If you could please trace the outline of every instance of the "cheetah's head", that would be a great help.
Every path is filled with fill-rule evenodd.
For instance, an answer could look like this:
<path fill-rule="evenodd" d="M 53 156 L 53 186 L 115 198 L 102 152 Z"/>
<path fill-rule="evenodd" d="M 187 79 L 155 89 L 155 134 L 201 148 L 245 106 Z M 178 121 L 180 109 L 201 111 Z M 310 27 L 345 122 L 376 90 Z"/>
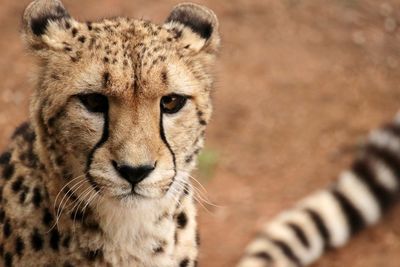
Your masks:
<path fill-rule="evenodd" d="M 54 178 L 77 188 L 79 182 L 87 187 L 110 199 L 138 199 L 147 198 L 158 199 L 183 189 L 189 172 L 194 166 L 196 156 L 203 144 L 204 131 L 211 114 L 210 92 L 212 85 L 211 70 L 219 44 L 218 23 L 215 14 L 207 8 L 193 4 L 182 4 L 175 7 L 164 24 L 159 25 L 146 21 L 119 17 L 95 22 L 79 22 L 71 17 L 58 0 L 36 0 L 26 8 L 23 18 L 23 35 L 30 49 L 38 58 L 37 88 L 31 105 L 35 130 L 38 137 L 38 151 L 47 168 L 58 174 Z"/>

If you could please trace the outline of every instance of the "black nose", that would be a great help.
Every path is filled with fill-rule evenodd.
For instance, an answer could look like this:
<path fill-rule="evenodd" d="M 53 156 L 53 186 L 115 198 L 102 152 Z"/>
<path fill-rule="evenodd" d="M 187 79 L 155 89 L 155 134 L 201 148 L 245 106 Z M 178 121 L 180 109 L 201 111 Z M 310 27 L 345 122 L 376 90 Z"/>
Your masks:
<path fill-rule="evenodd" d="M 124 164 L 120 165 L 114 161 L 112 163 L 114 167 L 120 175 L 123 178 L 133 185 L 133 186 L 139 183 L 147 177 L 155 168 L 155 166 L 149 165 L 145 165 L 133 166 Z"/>

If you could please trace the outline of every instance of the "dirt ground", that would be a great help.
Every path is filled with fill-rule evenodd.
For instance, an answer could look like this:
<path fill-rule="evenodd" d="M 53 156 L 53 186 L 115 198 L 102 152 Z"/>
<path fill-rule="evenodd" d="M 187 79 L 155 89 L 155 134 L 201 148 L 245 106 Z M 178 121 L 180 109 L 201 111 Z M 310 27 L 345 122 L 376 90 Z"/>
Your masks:
<path fill-rule="evenodd" d="M 400 1 L 349 0 L 315 1 L 285 0 L 233 0 L 217 1 L 205 0 L 198 2 L 213 8 L 219 17 L 224 41 L 218 67 L 218 80 L 214 95 L 215 113 L 208 131 L 207 150 L 218 154 L 217 167 L 213 175 L 203 179 L 209 196 L 219 207 L 207 206 L 208 210 L 200 209 L 200 220 L 202 239 L 200 266 L 215 267 L 233 266 L 247 242 L 263 222 L 314 190 L 328 184 L 348 164 L 353 148 L 369 130 L 392 118 L 400 104 Z M 20 14 L 28 1 L 0 0 L 0 130 L 0 147 L 4 147 L 14 127 L 27 118 L 28 110 L 28 98 L 31 92 L 30 72 L 33 68 L 32 60 L 24 51 L 18 35 Z M 330 252 L 313 267 L 400 267 L 400 208 L 396 208 L 387 215 L 382 223 L 356 237 L 345 249 Z M 114 0 L 64 0 L 74 17 L 87 20 L 120 14 L 162 22 L 176 1 Z"/>

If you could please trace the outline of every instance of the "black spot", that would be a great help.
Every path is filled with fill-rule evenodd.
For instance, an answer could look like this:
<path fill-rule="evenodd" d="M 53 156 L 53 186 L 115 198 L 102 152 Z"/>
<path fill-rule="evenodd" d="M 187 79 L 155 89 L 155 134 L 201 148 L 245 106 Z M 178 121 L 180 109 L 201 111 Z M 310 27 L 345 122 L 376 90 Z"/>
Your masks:
<path fill-rule="evenodd" d="M 346 217 L 349 228 L 350 228 L 351 234 L 354 234 L 360 231 L 365 225 L 365 223 L 359 210 L 355 207 L 353 205 L 344 194 L 335 189 L 331 192 L 336 199 L 340 205 L 344 215 Z"/>
<path fill-rule="evenodd" d="M 31 235 L 31 244 L 32 248 L 36 251 L 41 251 L 39 250 L 43 249 L 43 238 L 39 232 L 37 228 L 36 227 L 33 231 L 33 233 Z"/>
<path fill-rule="evenodd" d="M 9 164 L 4 167 L 3 172 L 2 174 L 4 179 L 9 180 L 12 176 L 14 173 L 15 169 L 13 164 Z"/>
<path fill-rule="evenodd" d="M 51 230 L 50 235 L 50 246 L 53 250 L 58 251 L 59 247 L 60 237 L 60 235 L 57 229 L 55 229 L 55 228 Z"/>
<path fill-rule="evenodd" d="M 53 73 L 49 76 L 53 79 L 56 80 L 60 80 L 60 77 L 57 75 L 59 74 Z"/>
<path fill-rule="evenodd" d="M 36 138 L 36 136 L 34 132 L 31 128 L 29 123 L 27 122 L 25 122 L 21 124 L 21 125 L 17 127 L 12 136 L 13 139 L 17 137 L 22 136 L 27 142 L 32 143 Z"/>
<path fill-rule="evenodd" d="M 178 214 L 177 218 L 178 228 L 181 228 L 182 229 L 186 227 L 188 220 L 187 216 L 185 212 L 182 212 Z"/>
<path fill-rule="evenodd" d="M 189 260 L 190 259 L 186 258 L 184 259 L 180 262 L 179 267 L 187 267 L 189 264 Z"/>
<path fill-rule="evenodd" d="M 15 253 L 16 251 L 17 255 L 22 256 L 23 252 L 25 248 L 25 245 L 21 237 L 18 236 L 15 241 Z"/>
<path fill-rule="evenodd" d="M 199 123 L 204 126 L 208 124 L 207 123 L 205 120 L 201 119 L 200 118 Z"/>
<path fill-rule="evenodd" d="M 74 201 L 78 200 L 77 196 L 73 193 L 70 187 L 66 186 L 64 190 L 64 193 L 73 201 Z"/>
<path fill-rule="evenodd" d="M 292 223 L 287 223 L 288 227 L 293 231 L 298 239 L 302 244 L 305 248 L 310 248 L 310 244 L 308 239 L 302 228 L 296 224 Z"/>
<path fill-rule="evenodd" d="M 79 42 L 84 43 L 86 39 L 86 37 L 84 36 L 80 36 L 78 39 Z"/>
<path fill-rule="evenodd" d="M 0 244 L 0 256 L 3 257 L 4 255 L 4 245 L 2 244 Z"/>
<path fill-rule="evenodd" d="M 36 168 L 36 167 L 38 164 L 38 157 L 34 153 L 32 149 L 30 149 L 25 153 L 21 154 L 20 157 L 21 162 L 23 162 L 27 167 L 32 168 Z"/>
<path fill-rule="evenodd" d="M 71 238 L 68 234 L 63 240 L 62 242 L 62 246 L 65 248 L 68 248 L 70 244 Z"/>
<path fill-rule="evenodd" d="M 7 219 L 4 224 L 3 227 L 3 233 L 5 238 L 7 238 L 11 235 L 12 231 L 12 229 L 9 219 Z"/>
<path fill-rule="evenodd" d="M 185 162 L 188 163 L 192 162 L 193 158 L 193 155 L 190 155 L 185 158 Z"/>
<path fill-rule="evenodd" d="M 44 225 L 48 226 L 52 223 L 53 219 L 53 217 L 48 208 L 45 208 L 43 212 L 43 216 L 42 221 Z"/>
<path fill-rule="evenodd" d="M 83 226 L 88 230 L 95 232 L 100 232 L 101 230 L 100 225 L 96 222 L 91 221 L 87 220 L 84 220 L 84 222 Z"/>
<path fill-rule="evenodd" d="M 73 221 L 82 221 L 84 217 L 83 211 L 81 210 L 75 209 L 70 215 L 70 219 Z"/>
<path fill-rule="evenodd" d="M 5 267 L 12 267 L 13 260 L 13 256 L 10 252 L 6 252 L 4 255 L 4 261 Z"/>
<path fill-rule="evenodd" d="M 78 31 L 76 28 L 73 28 L 71 32 L 72 32 L 72 36 L 75 37 L 77 35 Z"/>
<path fill-rule="evenodd" d="M 7 151 L 7 152 L 2 153 L 0 157 L 0 164 L 5 165 L 5 164 L 9 164 L 11 157 L 11 153 Z"/>
<path fill-rule="evenodd" d="M 3 223 L 5 218 L 5 213 L 3 209 L 1 207 L 0 210 L 0 223 Z"/>
<path fill-rule="evenodd" d="M 25 202 L 26 198 L 26 192 L 21 192 L 19 196 L 19 200 L 20 204 L 23 204 Z"/>
<path fill-rule="evenodd" d="M 103 60 L 104 63 L 109 63 L 109 58 L 108 57 L 104 57 Z"/>
<path fill-rule="evenodd" d="M 12 190 L 16 193 L 16 192 L 20 191 L 23 183 L 24 178 L 22 176 L 18 176 L 18 178 L 13 182 L 11 186 Z"/>
<path fill-rule="evenodd" d="M 70 58 L 73 63 L 74 61 L 74 63 L 79 61 L 80 57 L 73 57 L 71 56 Z"/>
<path fill-rule="evenodd" d="M 161 246 L 157 247 L 152 251 L 156 254 L 159 254 L 164 252 L 164 248 Z"/>
<path fill-rule="evenodd" d="M 186 196 L 189 195 L 190 191 L 190 188 L 188 184 L 189 183 L 185 183 L 183 192 L 185 196 L 186 194 Z"/>
<path fill-rule="evenodd" d="M 86 23 L 87 27 L 90 32 L 93 28 L 92 25 L 92 24 L 93 23 L 89 21 L 87 22 Z"/>
<path fill-rule="evenodd" d="M 33 195 L 32 199 L 33 203 L 35 206 L 35 207 L 39 207 L 42 201 L 42 196 L 39 188 L 37 187 L 35 187 L 33 191 Z"/>
<path fill-rule="evenodd" d="M 60 20 L 64 18 L 68 18 L 70 16 L 69 15 L 66 11 L 66 10 L 61 7 L 58 8 L 57 7 L 53 14 L 46 14 L 38 17 L 31 20 L 31 27 L 32 31 L 35 35 L 40 36 L 44 34 L 48 25 L 49 21 L 56 21 Z"/>
<path fill-rule="evenodd" d="M 56 159 L 56 163 L 59 167 L 60 166 L 64 164 L 64 160 L 63 156 L 58 156 Z"/>
<path fill-rule="evenodd" d="M 70 29 L 71 28 L 71 24 L 67 21 L 65 23 L 65 27 L 66 29 Z"/>

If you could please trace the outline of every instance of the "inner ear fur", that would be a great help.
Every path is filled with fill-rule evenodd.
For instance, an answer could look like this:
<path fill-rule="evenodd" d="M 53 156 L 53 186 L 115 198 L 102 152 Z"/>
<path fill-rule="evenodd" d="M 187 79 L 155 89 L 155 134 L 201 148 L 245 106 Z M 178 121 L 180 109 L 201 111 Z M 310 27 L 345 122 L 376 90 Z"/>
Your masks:
<path fill-rule="evenodd" d="M 194 3 L 183 3 L 174 7 L 166 21 L 166 26 L 170 28 L 182 28 L 183 41 L 188 43 L 191 48 L 197 51 L 208 49 L 212 52 L 216 52 L 219 47 L 220 41 L 218 20 L 214 12 L 208 8 Z"/>
<path fill-rule="evenodd" d="M 70 19 L 70 15 L 59 0 L 35 0 L 28 5 L 24 12 L 22 20 L 22 27 L 23 37 L 30 47 L 36 50 L 56 44 L 55 40 L 60 39 L 57 35 L 59 30 L 65 31 L 63 22 Z"/>

